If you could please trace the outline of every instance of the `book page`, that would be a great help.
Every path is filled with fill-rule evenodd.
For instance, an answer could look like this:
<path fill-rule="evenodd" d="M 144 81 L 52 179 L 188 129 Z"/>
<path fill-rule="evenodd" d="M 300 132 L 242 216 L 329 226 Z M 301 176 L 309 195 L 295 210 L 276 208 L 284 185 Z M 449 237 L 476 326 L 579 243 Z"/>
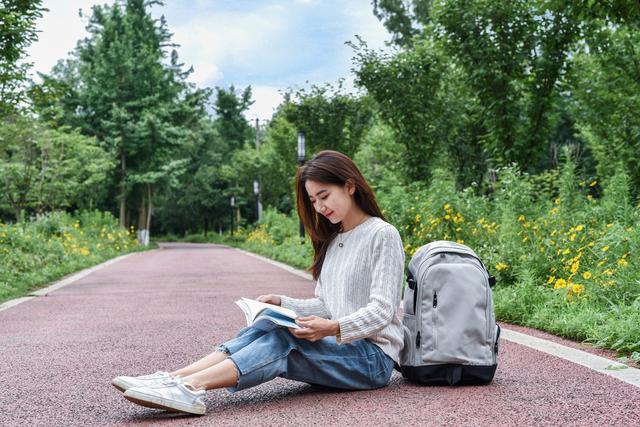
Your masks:
<path fill-rule="evenodd" d="M 252 323 L 255 319 L 263 310 L 268 309 L 273 310 L 273 311 L 291 319 L 298 317 L 296 313 L 292 310 L 271 304 L 264 303 L 256 300 L 246 298 L 242 298 L 235 303 L 242 302 L 247 307 Z M 241 308 L 242 308 L 242 305 L 238 304 Z"/>

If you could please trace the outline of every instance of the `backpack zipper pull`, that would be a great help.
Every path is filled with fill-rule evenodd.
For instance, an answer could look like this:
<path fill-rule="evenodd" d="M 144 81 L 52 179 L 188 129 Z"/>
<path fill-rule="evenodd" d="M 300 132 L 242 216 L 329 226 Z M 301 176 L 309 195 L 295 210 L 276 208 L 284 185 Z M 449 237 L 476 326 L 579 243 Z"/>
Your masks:
<path fill-rule="evenodd" d="M 437 306 L 437 291 L 434 290 L 433 303 L 433 308 L 436 308 Z"/>

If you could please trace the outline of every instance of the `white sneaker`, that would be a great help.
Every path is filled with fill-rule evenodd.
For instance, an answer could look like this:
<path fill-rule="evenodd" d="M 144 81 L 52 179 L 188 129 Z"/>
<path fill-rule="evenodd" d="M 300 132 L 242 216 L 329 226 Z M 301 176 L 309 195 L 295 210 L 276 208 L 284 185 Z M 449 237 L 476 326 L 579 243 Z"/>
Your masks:
<path fill-rule="evenodd" d="M 127 376 L 121 376 L 115 377 L 112 381 L 112 385 L 118 389 L 123 392 L 132 387 L 151 386 L 161 384 L 165 380 L 170 379 L 171 377 L 168 372 L 160 371 L 153 374 L 135 377 Z"/>
<path fill-rule="evenodd" d="M 164 381 L 159 385 L 143 387 L 134 387 L 125 391 L 124 397 L 131 402 L 147 407 L 172 411 L 177 411 L 200 415 L 206 414 L 206 406 L 204 402 L 204 397 L 206 393 L 205 390 L 193 391 L 183 384 L 180 378 L 172 378 Z"/>

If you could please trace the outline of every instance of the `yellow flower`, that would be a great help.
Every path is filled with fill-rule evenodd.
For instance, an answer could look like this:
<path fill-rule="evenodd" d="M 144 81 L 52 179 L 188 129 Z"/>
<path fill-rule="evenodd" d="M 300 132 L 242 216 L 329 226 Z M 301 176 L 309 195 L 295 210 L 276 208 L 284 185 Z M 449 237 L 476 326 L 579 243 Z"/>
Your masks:
<path fill-rule="evenodd" d="M 448 214 L 444 216 L 445 220 L 449 220 L 450 219 L 450 215 Z"/>
<path fill-rule="evenodd" d="M 458 239 L 456 242 L 459 244 L 463 244 L 464 242 L 464 240 Z"/>
<path fill-rule="evenodd" d="M 555 276 L 550 276 L 547 282 L 547 284 L 550 284 L 554 282 L 555 280 Z"/>
<path fill-rule="evenodd" d="M 418 222 L 420 222 L 421 218 L 421 215 L 419 214 L 418 213 L 415 217 L 415 221 Z"/>
<path fill-rule="evenodd" d="M 88 249 L 89 248 L 84 247 L 80 249 L 81 254 L 84 256 L 88 256 L 90 252 Z"/>
<path fill-rule="evenodd" d="M 606 251 L 605 252 L 609 250 L 609 246 L 607 245 L 605 245 L 602 249 L 602 251 Z"/>
<path fill-rule="evenodd" d="M 495 267 L 496 269 L 496 270 L 500 271 L 504 270 L 508 268 L 508 265 L 504 263 L 500 262 L 498 262 Z"/>
<path fill-rule="evenodd" d="M 628 263 L 625 258 L 622 258 L 617 261 L 618 266 L 623 267 L 624 267 L 629 264 Z"/>
<path fill-rule="evenodd" d="M 520 215 L 518 218 L 519 223 L 520 222 L 524 222 L 525 221 L 525 217 L 524 215 Z"/>
<path fill-rule="evenodd" d="M 578 284 L 575 284 L 571 287 L 571 291 L 575 294 L 579 294 L 583 292 L 584 290 L 584 286 Z"/>
<path fill-rule="evenodd" d="M 558 209 L 557 208 L 553 208 L 550 210 L 550 214 L 555 215 L 558 213 Z"/>
<path fill-rule="evenodd" d="M 593 180 L 595 181 L 593 181 L 588 185 L 591 187 L 593 187 L 597 185 L 597 181 Z"/>
<path fill-rule="evenodd" d="M 613 223 L 609 223 L 608 225 L 607 223 L 607 228 L 611 228 L 613 225 Z"/>
<path fill-rule="evenodd" d="M 585 227 L 581 224 L 576 227 L 576 231 L 579 232 L 583 230 L 584 228 Z"/>
<path fill-rule="evenodd" d="M 613 274 L 613 271 L 611 269 L 607 269 L 603 271 L 603 274 L 610 276 L 614 275 Z"/>
<path fill-rule="evenodd" d="M 580 264 L 579 260 L 572 265 L 570 270 L 572 274 L 573 273 L 576 273 L 579 268 Z"/>
<path fill-rule="evenodd" d="M 583 273 L 583 278 L 587 280 L 591 278 L 592 276 L 592 275 L 589 271 Z"/>
<path fill-rule="evenodd" d="M 564 279 L 560 278 L 556 280 L 554 287 L 554 289 L 557 289 L 566 287 L 566 282 Z"/>
<path fill-rule="evenodd" d="M 574 241 L 576 237 L 576 233 L 572 234 L 570 237 L 570 241 Z"/>
<path fill-rule="evenodd" d="M 556 205 L 560 205 L 561 201 L 561 199 L 560 198 L 556 198 L 554 202 Z"/>
<path fill-rule="evenodd" d="M 570 254 L 571 252 L 572 251 L 568 248 L 566 249 L 561 253 L 564 255 Z"/>

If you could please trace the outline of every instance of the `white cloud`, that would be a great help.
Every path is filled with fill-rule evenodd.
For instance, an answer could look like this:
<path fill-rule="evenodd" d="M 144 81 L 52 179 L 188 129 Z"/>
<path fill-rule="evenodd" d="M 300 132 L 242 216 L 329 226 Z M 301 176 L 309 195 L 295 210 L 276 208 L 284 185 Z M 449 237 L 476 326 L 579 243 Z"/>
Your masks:
<path fill-rule="evenodd" d="M 192 74 L 190 74 L 188 80 L 193 83 L 201 87 L 206 86 L 219 81 L 223 79 L 224 75 L 217 65 L 205 62 L 201 62 L 195 66 Z"/>
<path fill-rule="evenodd" d="M 39 40 L 31 45 L 27 50 L 28 56 L 27 61 L 34 63 L 33 71 L 48 73 L 58 60 L 66 58 L 68 53 L 75 48 L 77 41 L 87 36 L 85 28 L 87 16 L 90 16 L 92 6 L 98 4 L 113 3 L 113 1 L 103 0 L 75 0 L 70 8 L 68 0 L 45 0 L 42 5 L 50 11 L 44 13 L 42 18 L 37 21 L 36 27 L 39 31 L 38 36 Z M 78 14 L 79 9 L 83 10 L 84 18 L 80 18 Z"/>
<path fill-rule="evenodd" d="M 280 92 L 280 88 L 271 86 L 252 86 L 252 97 L 255 101 L 244 115 L 247 120 L 254 121 L 256 117 L 262 120 L 266 119 L 270 120 L 277 106 L 283 101 L 283 97 Z"/>
<path fill-rule="evenodd" d="M 249 12 L 223 11 L 211 11 L 194 15 L 189 20 L 174 24 L 168 19 L 173 35 L 173 41 L 180 45 L 179 50 L 181 61 L 194 67 L 194 82 L 214 87 L 223 77 L 224 70 L 219 70 L 217 64 L 231 63 L 248 68 L 257 63 L 256 58 L 279 46 L 277 40 L 286 35 L 287 25 L 287 10 L 277 5 L 267 5 Z"/>

